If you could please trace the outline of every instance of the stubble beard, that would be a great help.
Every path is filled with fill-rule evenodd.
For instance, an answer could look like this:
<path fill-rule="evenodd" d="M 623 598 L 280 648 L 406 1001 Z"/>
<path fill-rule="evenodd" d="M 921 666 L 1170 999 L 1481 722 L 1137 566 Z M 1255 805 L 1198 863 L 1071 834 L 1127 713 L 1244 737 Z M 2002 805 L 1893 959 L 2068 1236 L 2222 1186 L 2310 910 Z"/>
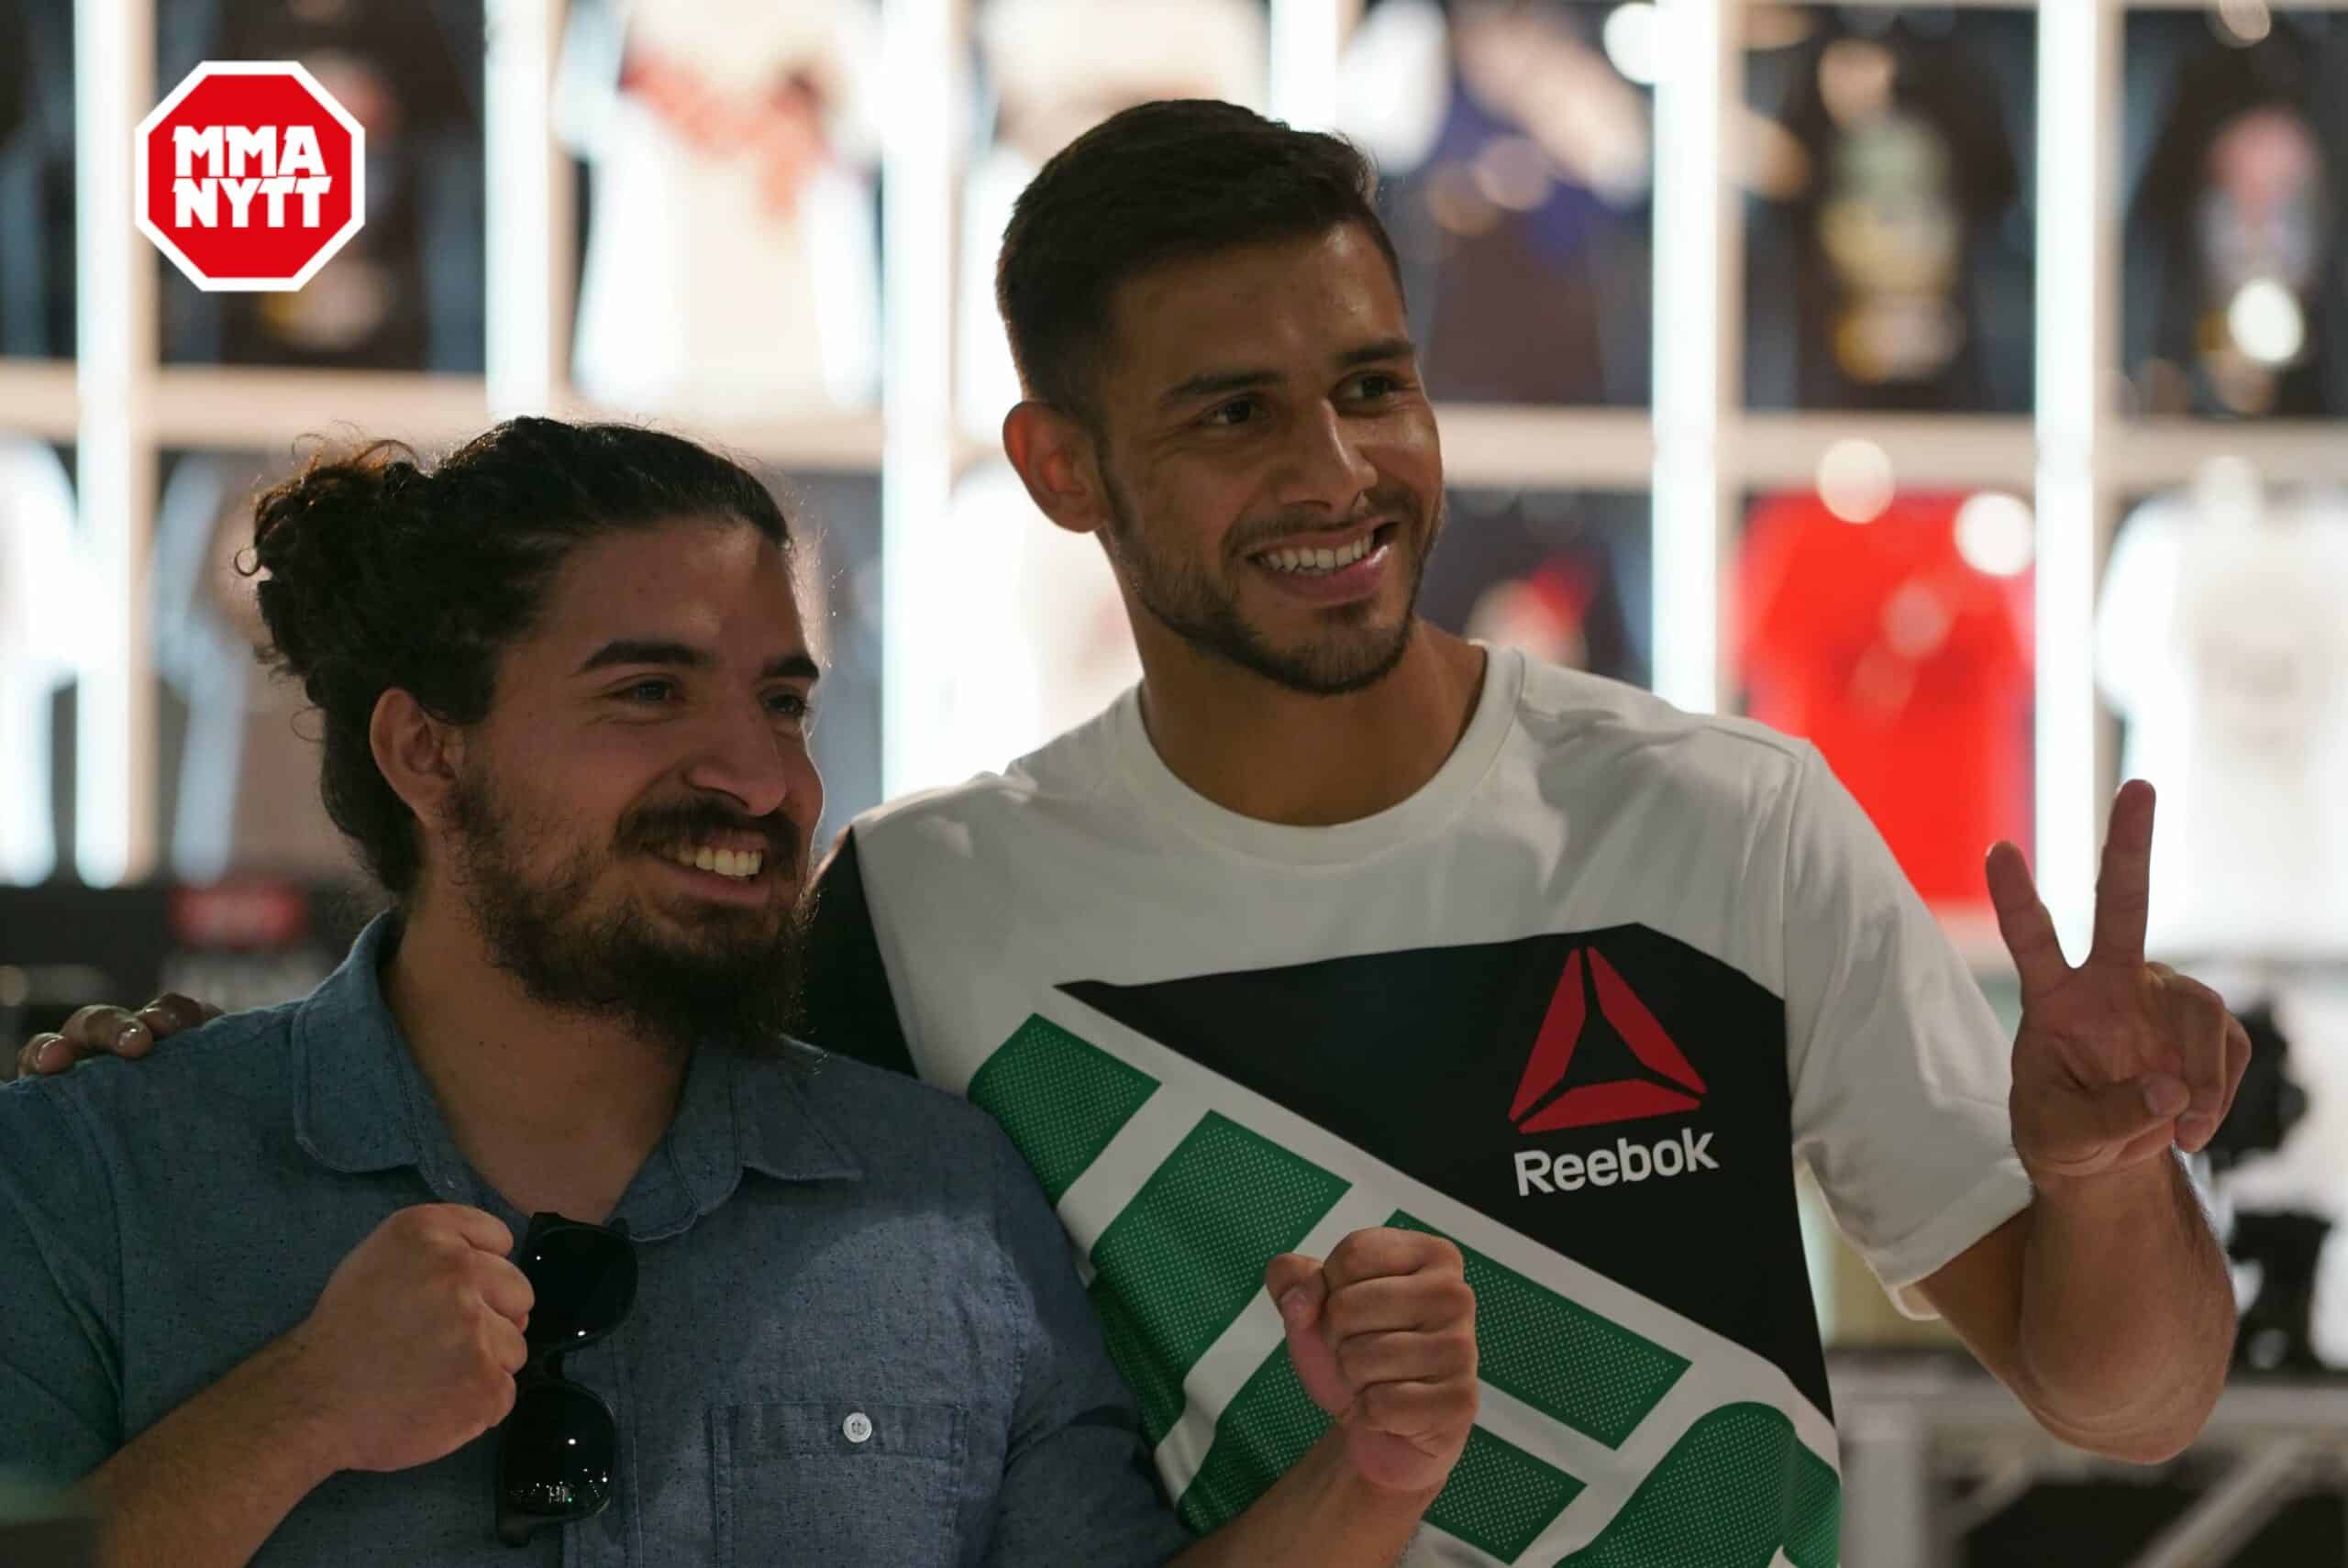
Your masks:
<path fill-rule="evenodd" d="M 1426 558 L 1445 522 L 1439 507 L 1429 527 L 1413 515 L 1397 531 L 1388 548 L 1410 553 L 1398 564 L 1409 573 L 1401 618 L 1391 627 L 1369 624 L 1379 607 L 1373 600 L 1323 610 L 1324 635 L 1301 646 L 1286 649 L 1273 644 L 1245 618 L 1233 593 L 1199 565 L 1173 561 L 1150 545 L 1128 495 L 1104 462 L 1102 472 L 1112 518 L 1105 543 L 1128 591 L 1143 610 L 1195 650 L 1300 694 L 1333 698 L 1378 685 L 1399 665 L 1410 646 Z"/>

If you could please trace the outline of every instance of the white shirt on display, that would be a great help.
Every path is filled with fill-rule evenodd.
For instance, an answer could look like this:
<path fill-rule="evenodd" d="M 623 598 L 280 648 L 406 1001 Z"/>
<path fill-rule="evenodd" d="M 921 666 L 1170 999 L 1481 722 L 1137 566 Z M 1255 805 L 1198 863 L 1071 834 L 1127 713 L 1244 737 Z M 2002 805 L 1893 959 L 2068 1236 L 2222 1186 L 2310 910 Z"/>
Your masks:
<path fill-rule="evenodd" d="M 2207 490 L 2162 496 L 2143 505 L 2120 531 L 2106 576 L 2097 629 L 2099 679 L 2114 709 L 2128 722 L 2124 771 L 2151 780 L 2162 793 L 2154 845 L 2149 942 L 2157 955 L 2276 956 L 2348 955 L 2348 823 L 2339 812 L 2342 768 L 2348 764 L 2348 494 L 2319 491 L 2279 504 L 2221 502 Z"/>

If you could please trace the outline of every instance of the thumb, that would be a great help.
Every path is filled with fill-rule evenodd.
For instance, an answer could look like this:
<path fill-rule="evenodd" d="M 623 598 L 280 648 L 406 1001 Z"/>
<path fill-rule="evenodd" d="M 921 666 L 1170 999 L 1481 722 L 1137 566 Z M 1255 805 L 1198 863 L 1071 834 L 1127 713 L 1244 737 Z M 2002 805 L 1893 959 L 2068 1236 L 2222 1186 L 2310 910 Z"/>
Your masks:
<path fill-rule="evenodd" d="M 1296 1253 L 1283 1253 L 1272 1259 L 1265 1270 L 1265 1286 L 1290 1328 L 1315 1326 L 1328 1292 L 1321 1260 Z"/>
<path fill-rule="evenodd" d="M 1322 1315 L 1329 1289 L 1320 1261 L 1291 1253 L 1275 1257 L 1265 1270 L 1266 1287 L 1280 1315 L 1292 1364 L 1302 1386 L 1317 1407 L 1333 1417 L 1342 1417 L 1353 1402 L 1332 1346 L 1322 1329 Z"/>

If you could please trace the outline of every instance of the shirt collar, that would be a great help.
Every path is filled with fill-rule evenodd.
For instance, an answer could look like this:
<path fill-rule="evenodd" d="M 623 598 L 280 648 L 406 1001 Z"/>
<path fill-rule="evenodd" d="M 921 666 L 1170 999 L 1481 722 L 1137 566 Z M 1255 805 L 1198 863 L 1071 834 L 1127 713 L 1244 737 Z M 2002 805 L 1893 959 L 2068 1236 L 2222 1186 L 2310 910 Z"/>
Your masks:
<path fill-rule="evenodd" d="M 340 966 L 296 1009 L 294 1029 L 295 1133 L 301 1147 L 322 1165 L 348 1175 L 414 1166 L 442 1195 L 479 1184 L 458 1153 L 382 994 L 380 973 L 395 928 L 388 913 L 368 923 Z M 670 1130 L 639 1173 L 619 1209 L 646 1240 L 681 1230 L 730 1198 L 745 1168 L 784 1181 L 858 1180 L 864 1171 L 810 1094 L 810 1077 L 823 1068 L 820 1053 L 791 1042 L 778 1056 L 753 1059 L 718 1047 L 697 1051 Z"/>
<path fill-rule="evenodd" d="M 809 1079 L 822 1068 L 822 1055 L 792 1041 L 778 1056 L 751 1058 L 728 1049 L 704 1048 L 695 1054 L 675 1121 L 646 1174 L 665 1155 L 672 1161 L 691 1196 L 695 1215 L 712 1213 L 732 1195 L 744 1170 L 754 1170 L 778 1180 L 802 1182 L 862 1179 L 863 1169 L 813 1101 Z"/>
<path fill-rule="evenodd" d="M 338 969 L 297 1008 L 293 1026 L 294 1121 L 297 1142 L 313 1158 L 332 1169 L 354 1175 L 426 1164 L 417 1133 L 420 1111 L 437 1127 L 439 1119 L 426 1094 L 419 1106 L 415 1091 L 424 1088 L 381 989 L 380 968 L 393 929 L 393 916 L 384 913 L 368 923 Z"/>

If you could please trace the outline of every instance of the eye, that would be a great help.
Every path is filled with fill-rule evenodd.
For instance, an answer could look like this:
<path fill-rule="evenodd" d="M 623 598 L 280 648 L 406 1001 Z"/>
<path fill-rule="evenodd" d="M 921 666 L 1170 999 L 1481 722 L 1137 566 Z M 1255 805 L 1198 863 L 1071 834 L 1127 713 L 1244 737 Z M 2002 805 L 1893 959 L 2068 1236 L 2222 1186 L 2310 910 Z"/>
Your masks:
<path fill-rule="evenodd" d="M 768 697 L 768 706 L 770 712 L 786 718 L 803 721 L 808 717 L 812 710 L 812 702 L 806 695 L 792 690 L 778 690 Z"/>
<path fill-rule="evenodd" d="M 1258 399 L 1248 397 L 1235 400 L 1218 406 L 1206 416 L 1205 423 L 1212 426 L 1224 428 L 1233 428 L 1247 421 L 1227 419 L 1224 416 L 1235 413 L 1249 414 L 1259 408 Z"/>
<path fill-rule="evenodd" d="M 615 694 L 624 701 L 649 705 L 664 704 L 673 700 L 677 694 L 676 682 L 664 678 L 648 678 L 630 683 Z"/>
<path fill-rule="evenodd" d="M 1357 396 L 1368 401 L 1379 401 L 1404 389 L 1405 383 L 1398 377 L 1390 373 L 1380 371 L 1368 373 L 1357 379 L 1355 384 Z"/>

